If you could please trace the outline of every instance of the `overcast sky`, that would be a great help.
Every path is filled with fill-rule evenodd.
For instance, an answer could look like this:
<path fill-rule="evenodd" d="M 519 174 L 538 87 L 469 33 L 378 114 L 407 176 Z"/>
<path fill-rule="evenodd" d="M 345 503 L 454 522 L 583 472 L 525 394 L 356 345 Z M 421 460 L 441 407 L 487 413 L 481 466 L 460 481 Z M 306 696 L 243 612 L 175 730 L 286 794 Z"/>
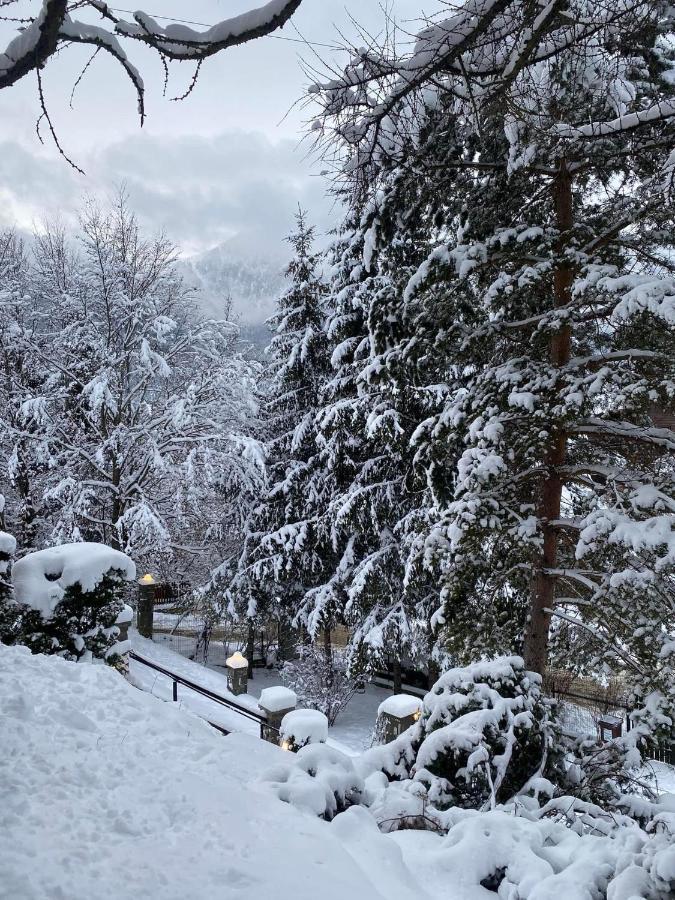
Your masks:
<path fill-rule="evenodd" d="M 173 64 L 167 98 L 162 96 L 163 73 L 154 53 L 134 45 L 133 61 L 141 68 L 147 88 L 147 121 L 140 130 L 132 86 L 114 62 L 100 53 L 78 89 L 72 110 L 68 102 L 72 86 L 89 53 L 85 47 L 72 47 L 47 66 L 42 77 L 50 112 L 65 150 L 86 172 L 86 178 L 76 173 L 59 157 L 45 132 L 45 147 L 39 143 L 34 130 L 39 111 L 33 74 L 0 93 L 0 222 L 29 229 L 43 217 L 72 219 L 84 194 L 107 195 L 123 182 L 137 211 L 146 226 L 163 229 L 188 253 L 208 248 L 237 235 L 237 244 L 265 254 L 278 255 L 298 202 L 307 207 L 321 231 L 327 229 L 336 215 L 317 162 L 307 157 L 308 145 L 300 143 L 306 111 L 291 108 L 307 84 L 298 56 L 312 57 L 296 33 L 318 44 L 335 44 L 337 28 L 351 37 L 350 11 L 371 33 L 380 30 L 385 18 L 378 0 L 305 0 L 289 25 L 272 36 L 226 51 L 205 62 L 197 87 L 190 97 L 179 103 L 167 99 L 185 90 L 193 71 L 189 64 Z M 260 0 L 145 0 L 141 7 L 151 15 L 174 16 L 208 25 L 259 4 Z M 423 0 L 394 0 L 395 15 L 402 23 L 419 15 Z M 0 30 L 2 45 L 11 35 L 6 24 Z M 329 47 L 316 47 L 319 53 L 332 57 Z"/>

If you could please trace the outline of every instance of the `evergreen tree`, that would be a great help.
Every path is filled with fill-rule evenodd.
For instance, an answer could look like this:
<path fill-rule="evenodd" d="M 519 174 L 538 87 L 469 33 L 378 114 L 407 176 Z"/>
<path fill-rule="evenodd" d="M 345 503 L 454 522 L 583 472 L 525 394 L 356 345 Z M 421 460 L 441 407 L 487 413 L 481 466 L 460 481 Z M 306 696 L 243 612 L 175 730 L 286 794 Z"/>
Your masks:
<path fill-rule="evenodd" d="M 301 600 L 321 577 L 332 549 L 323 542 L 317 528 L 322 506 L 321 488 L 317 478 L 320 450 L 317 441 L 316 417 L 320 391 L 327 372 L 324 298 L 326 293 L 319 269 L 320 256 L 313 251 L 314 229 L 307 224 L 304 212 L 299 210 L 296 219 L 296 229 L 288 238 L 294 254 L 286 270 L 289 286 L 279 299 L 277 312 L 270 321 L 274 334 L 268 349 L 267 396 L 263 402 L 263 418 L 267 424 L 266 448 L 268 483 L 264 498 L 251 515 L 244 549 L 235 580 L 236 588 L 230 592 L 232 610 L 251 619 L 265 612 L 277 616 L 281 623 L 294 619 L 295 625 L 310 624 L 301 616 L 295 620 Z M 331 625 L 329 613 L 317 625 Z"/>
<path fill-rule="evenodd" d="M 663 427 L 673 406 L 675 375 L 672 255 L 672 128 L 673 90 L 672 11 L 665 3 L 639 3 L 609 11 L 583 0 L 570 4 L 564 15 L 553 2 L 534 19 L 530 3 L 522 1 L 482 7 L 466 3 L 424 29 L 409 56 L 394 60 L 374 48 L 354 54 L 344 77 L 314 89 L 325 101 L 324 125 L 345 142 L 346 174 L 360 203 L 379 196 L 397 169 L 410 197 L 422 194 L 412 211 L 399 206 L 391 244 L 409 234 L 412 214 L 425 225 L 415 231 L 425 255 L 388 313 L 393 321 L 409 325 L 407 350 L 421 378 L 442 354 L 441 408 L 414 431 L 413 445 L 426 470 L 431 502 L 415 557 L 441 576 L 441 609 L 453 649 L 464 656 L 522 648 L 528 668 L 544 672 L 553 646 L 559 661 L 583 645 L 589 668 L 628 672 L 638 694 L 652 693 L 650 727 L 665 726 L 657 698 L 667 709 L 675 694 L 672 659 L 675 484 L 673 428 Z M 585 25 L 571 28 L 569 16 Z"/>

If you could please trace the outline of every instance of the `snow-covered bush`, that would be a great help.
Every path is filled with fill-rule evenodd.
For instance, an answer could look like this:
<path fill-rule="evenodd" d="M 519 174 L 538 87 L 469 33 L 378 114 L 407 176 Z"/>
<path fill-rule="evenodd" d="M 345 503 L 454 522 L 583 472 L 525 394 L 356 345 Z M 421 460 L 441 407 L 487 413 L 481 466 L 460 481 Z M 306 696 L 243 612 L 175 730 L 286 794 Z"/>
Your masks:
<path fill-rule="evenodd" d="M 286 714 L 282 719 L 280 731 L 280 739 L 284 748 L 294 752 L 309 744 L 325 743 L 328 736 L 328 721 L 326 716 L 318 710 L 310 709 L 296 709 Z"/>
<path fill-rule="evenodd" d="M 451 670 L 442 675 L 424 699 L 421 717 L 412 737 L 415 754 L 413 778 L 427 787 L 430 800 L 439 807 L 454 806 L 480 808 L 501 802 L 524 790 L 531 779 L 546 774 L 557 760 L 550 703 L 542 695 L 540 677 L 525 670 L 521 657 L 507 657 Z"/>
<path fill-rule="evenodd" d="M 327 717 L 329 726 L 333 725 L 341 712 L 356 692 L 358 684 L 358 678 L 347 673 L 347 661 L 345 652 L 332 648 L 329 655 L 322 646 L 311 644 L 300 648 L 298 658 L 285 663 L 281 671 L 283 679 L 297 694 L 299 704 L 305 708 L 319 710 Z"/>
<path fill-rule="evenodd" d="M 351 759 L 339 751 L 324 744 L 315 744 L 300 748 L 289 763 L 279 765 L 265 773 L 262 780 L 269 785 L 278 798 L 314 815 L 330 820 L 338 813 L 353 805 L 361 802 L 364 788 L 363 780 L 357 772 Z"/>
<path fill-rule="evenodd" d="M 11 566 L 16 547 L 16 540 L 12 535 L 0 530 L 0 642 L 7 643 L 12 643 L 17 619 L 17 609 L 13 599 L 13 591 L 11 581 Z M 4 498 L 0 494 L 0 503 L 4 502 Z"/>
<path fill-rule="evenodd" d="M 135 578 L 135 565 L 126 555 L 101 544 L 83 542 L 50 548 L 27 555 L 15 564 L 13 574 L 15 598 L 21 608 L 18 642 L 27 645 L 35 653 L 59 654 L 68 659 L 104 659 L 113 666 L 121 662 L 117 639 L 120 630 L 116 623 L 125 606 L 122 589 L 125 581 Z"/>
<path fill-rule="evenodd" d="M 521 657 L 507 657 L 450 670 L 442 675 L 424 699 L 420 720 L 394 741 L 363 754 L 362 775 L 381 770 L 391 779 L 411 782 L 407 788 L 416 796 L 424 796 L 437 810 L 455 806 L 480 809 L 495 805 L 546 781 L 546 777 L 562 778 L 560 751 L 552 714 L 553 706 L 542 696 L 539 676 L 526 671 Z"/>

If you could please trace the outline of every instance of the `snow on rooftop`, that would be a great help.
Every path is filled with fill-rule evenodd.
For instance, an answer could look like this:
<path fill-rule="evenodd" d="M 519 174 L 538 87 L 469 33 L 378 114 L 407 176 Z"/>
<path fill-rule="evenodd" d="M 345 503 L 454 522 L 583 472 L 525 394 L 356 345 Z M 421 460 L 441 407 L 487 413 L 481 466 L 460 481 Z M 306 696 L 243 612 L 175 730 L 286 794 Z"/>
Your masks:
<path fill-rule="evenodd" d="M 68 587 L 79 584 L 84 592 L 91 592 L 101 582 L 105 574 L 112 569 L 122 572 L 126 580 L 134 580 L 136 573 L 135 565 L 127 555 L 100 543 L 82 542 L 62 545 L 28 554 L 14 564 L 12 575 L 16 601 L 39 611 L 44 618 L 50 617 Z"/>
<path fill-rule="evenodd" d="M 277 712 L 295 707 L 297 703 L 297 695 L 291 689 L 281 686 L 274 686 L 263 689 L 260 695 L 259 702 L 260 707 L 270 712 Z"/>
<path fill-rule="evenodd" d="M 419 711 L 422 706 L 422 702 L 421 698 L 406 694 L 396 694 L 385 699 L 378 707 L 378 715 L 383 714 L 388 714 L 400 718 L 405 718 L 413 715 Z"/>

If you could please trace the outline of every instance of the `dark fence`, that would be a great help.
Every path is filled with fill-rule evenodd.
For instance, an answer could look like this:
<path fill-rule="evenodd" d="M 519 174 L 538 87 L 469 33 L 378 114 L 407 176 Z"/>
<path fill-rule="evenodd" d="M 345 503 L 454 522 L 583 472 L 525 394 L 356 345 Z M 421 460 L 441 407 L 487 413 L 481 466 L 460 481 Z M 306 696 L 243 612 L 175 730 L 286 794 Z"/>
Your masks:
<path fill-rule="evenodd" d="M 621 720 L 621 730 L 624 734 L 631 726 L 631 705 L 628 697 L 614 687 L 610 686 L 606 688 L 600 687 L 596 690 L 589 686 L 576 686 L 572 689 L 564 690 L 553 682 L 546 685 L 547 693 L 560 702 L 559 713 L 564 726 L 578 734 L 600 735 L 601 723 L 611 717 Z M 647 748 L 643 754 L 645 758 L 675 766 L 675 744 L 667 743 L 654 748 Z"/>
<path fill-rule="evenodd" d="M 145 658 L 132 650 L 129 654 L 131 659 L 171 679 L 172 683 L 172 701 L 178 701 L 178 686 L 180 685 L 212 701 L 233 711 L 247 719 L 254 721 L 259 725 L 261 738 L 265 739 L 270 732 L 275 732 L 278 736 L 278 730 L 269 724 L 266 716 L 263 712 L 258 713 L 240 704 L 188 679 L 181 675 L 165 668 L 152 661 Z M 211 725 L 224 734 L 230 733 L 223 726 L 207 720 Z"/>

